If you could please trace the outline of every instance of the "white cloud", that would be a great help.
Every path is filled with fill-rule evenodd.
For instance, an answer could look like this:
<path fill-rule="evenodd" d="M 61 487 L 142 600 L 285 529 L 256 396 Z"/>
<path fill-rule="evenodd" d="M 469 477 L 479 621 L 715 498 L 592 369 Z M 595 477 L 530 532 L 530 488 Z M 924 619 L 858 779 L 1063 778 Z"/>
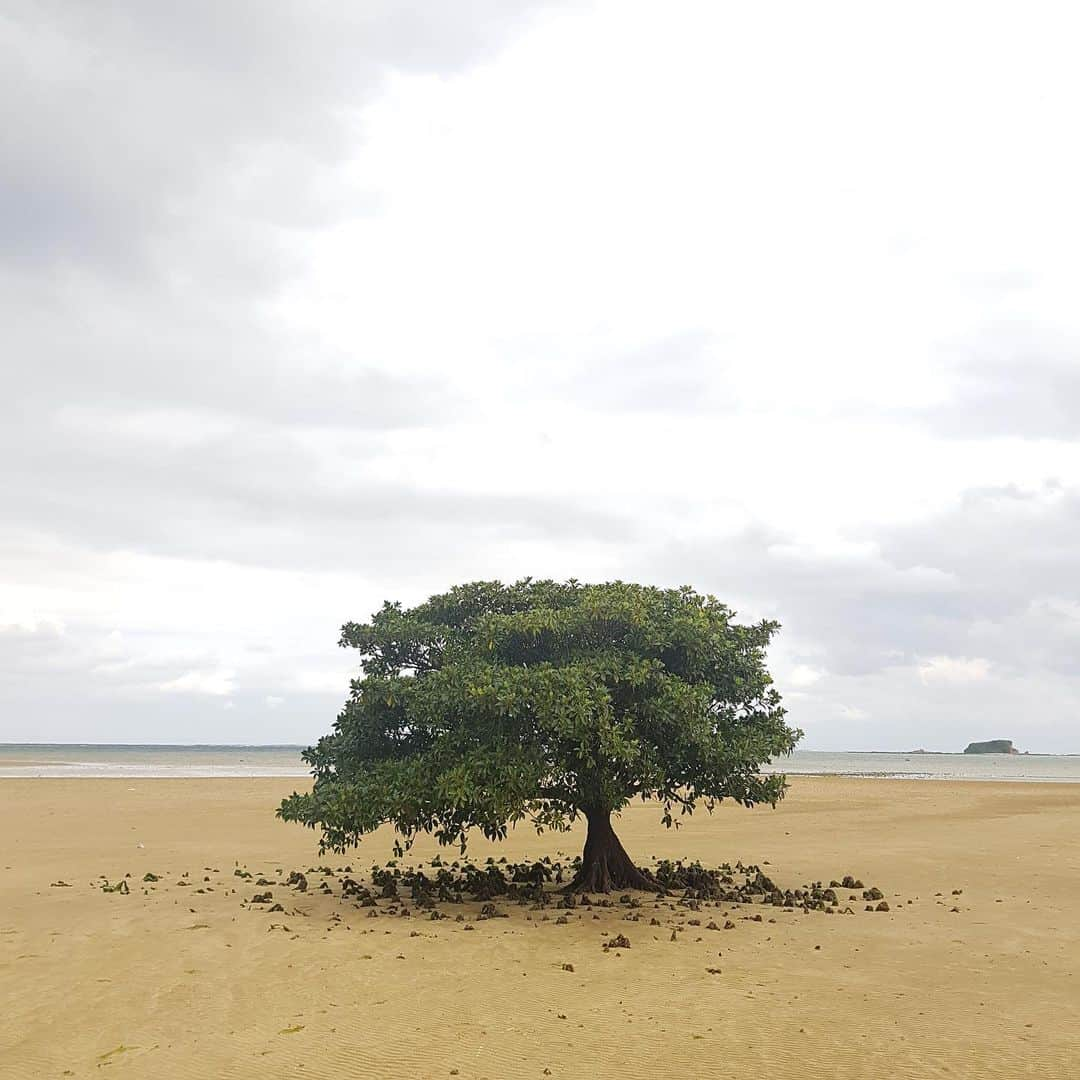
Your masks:
<path fill-rule="evenodd" d="M 924 684 L 962 685 L 974 682 L 981 682 L 989 677 L 991 669 L 989 661 L 984 658 L 976 657 L 972 658 L 964 657 L 936 656 L 925 659 L 919 666 L 919 675 Z"/>
<path fill-rule="evenodd" d="M 788 674 L 785 682 L 793 686 L 802 688 L 811 686 L 820 681 L 826 672 L 822 670 L 807 664 L 797 664 Z"/>
<path fill-rule="evenodd" d="M 350 680 L 358 674 L 357 657 L 342 654 L 341 661 L 335 669 L 307 669 L 298 670 L 290 674 L 287 681 L 289 686 L 303 692 L 332 694 L 344 698 L 349 689 Z"/>
<path fill-rule="evenodd" d="M 158 684 L 161 691 L 172 693 L 187 693 L 212 696 L 225 696 L 235 693 L 235 672 L 227 669 L 218 669 L 214 670 L 190 670 L 173 679 Z"/>
<path fill-rule="evenodd" d="M 847 720 L 856 722 L 869 719 L 870 715 L 867 711 L 858 707 L 844 704 L 839 704 L 839 713 Z"/>

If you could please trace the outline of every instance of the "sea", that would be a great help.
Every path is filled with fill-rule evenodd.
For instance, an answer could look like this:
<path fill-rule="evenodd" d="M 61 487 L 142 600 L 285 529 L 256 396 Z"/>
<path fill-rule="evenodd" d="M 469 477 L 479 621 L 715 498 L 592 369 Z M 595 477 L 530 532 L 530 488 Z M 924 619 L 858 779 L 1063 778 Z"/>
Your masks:
<path fill-rule="evenodd" d="M 122 778 L 305 777 L 310 772 L 301 759 L 301 746 L 41 744 L 0 743 L 0 778 L 38 777 L 47 778 Z M 931 753 L 839 752 L 800 750 L 766 765 L 763 771 L 802 775 L 840 775 L 858 777 L 924 780 L 1051 782 L 1080 782 L 1080 755 L 976 755 Z"/>

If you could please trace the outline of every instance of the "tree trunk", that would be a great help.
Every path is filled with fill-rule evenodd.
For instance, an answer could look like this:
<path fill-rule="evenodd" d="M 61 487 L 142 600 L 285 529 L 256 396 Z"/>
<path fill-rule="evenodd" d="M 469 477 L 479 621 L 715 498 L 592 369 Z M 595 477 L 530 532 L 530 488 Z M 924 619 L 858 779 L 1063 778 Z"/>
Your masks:
<path fill-rule="evenodd" d="M 609 811 L 586 811 L 588 830 L 580 870 L 565 891 L 574 893 L 591 892 L 607 893 L 619 889 L 636 889 L 655 892 L 659 887 L 650 874 L 635 867 L 612 828 Z"/>

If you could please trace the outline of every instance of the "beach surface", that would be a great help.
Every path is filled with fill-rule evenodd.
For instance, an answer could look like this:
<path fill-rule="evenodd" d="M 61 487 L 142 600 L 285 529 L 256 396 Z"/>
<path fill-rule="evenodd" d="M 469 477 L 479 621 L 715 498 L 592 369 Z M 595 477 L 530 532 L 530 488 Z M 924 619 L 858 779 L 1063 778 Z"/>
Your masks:
<path fill-rule="evenodd" d="M 608 1077 L 1067 1078 L 1080 1076 L 1080 785 L 876 780 L 800 776 L 778 810 L 726 806 L 666 831 L 656 806 L 634 805 L 615 824 L 626 848 L 643 864 L 652 856 L 760 864 L 782 889 L 852 875 L 882 890 L 891 910 L 868 912 L 860 896 L 851 916 L 722 905 L 695 912 L 642 895 L 643 907 L 575 910 L 565 925 L 513 904 L 499 905 L 510 917 L 477 921 L 480 903 L 442 905 L 451 918 L 435 922 L 423 914 L 372 917 L 337 894 L 320 892 L 318 871 L 303 895 L 279 883 L 292 870 L 352 866 L 356 877 L 391 857 L 391 833 L 378 833 L 349 855 L 319 857 L 315 833 L 275 820 L 274 808 L 300 781 L 285 779 L 0 779 L 0 1077 L 446 1077 L 477 1078 Z M 468 857 L 519 860 L 580 851 L 582 831 L 542 836 L 520 826 L 503 845 L 471 844 Z M 247 907 L 260 874 L 285 912 Z M 422 840 L 401 864 L 430 860 L 438 847 Z M 128 882 L 129 893 L 102 891 L 102 879 Z M 619 932 L 630 940 L 629 949 L 602 949 Z"/>

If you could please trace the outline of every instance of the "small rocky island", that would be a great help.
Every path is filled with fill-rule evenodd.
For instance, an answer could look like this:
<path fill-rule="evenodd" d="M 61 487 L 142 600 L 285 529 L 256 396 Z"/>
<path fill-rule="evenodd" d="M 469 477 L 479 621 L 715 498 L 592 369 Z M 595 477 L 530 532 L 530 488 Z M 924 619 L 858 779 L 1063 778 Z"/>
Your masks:
<path fill-rule="evenodd" d="M 970 742 L 963 752 L 966 754 L 1006 754 L 1015 755 L 1020 752 L 1015 748 L 1012 740 L 1006 739 L 998 739 L 978 742 Z"/>

